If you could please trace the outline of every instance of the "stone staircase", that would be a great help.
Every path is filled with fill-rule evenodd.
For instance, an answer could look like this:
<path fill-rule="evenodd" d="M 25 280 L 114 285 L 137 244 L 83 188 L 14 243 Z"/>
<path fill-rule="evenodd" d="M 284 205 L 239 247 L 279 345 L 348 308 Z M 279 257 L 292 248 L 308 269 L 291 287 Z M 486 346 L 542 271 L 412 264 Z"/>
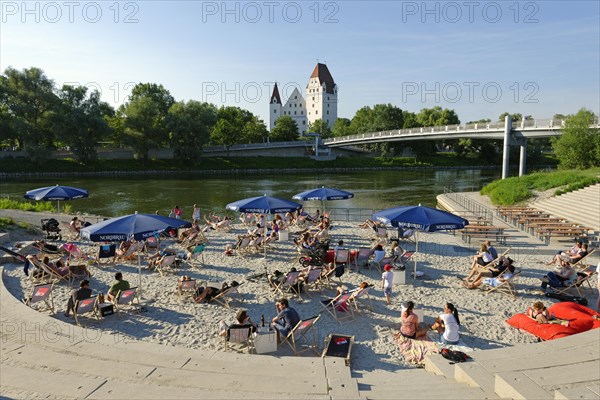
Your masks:
<path fill-rule="evenodd" d="M 240 354 L 231 352 L 197 350 L 129 340 L 114 332 L 83 328 L 57 320 L 26 306 L 9 293 L 4 285 L 3 270 L 0 266 L 0 398 L 161 399 L 167 398 L 194 399 L 344 399 L 427 399 L 566 398 L 599 399 L 600 359 L 600 330 L 590 332 L 555 341 L 495 350 L 479 351 L 473 354 L 474 362 L 452 365 L 438 354 L 427 359 L 426 370 L 410 369 L 393 372 L 378 370 L 354 375 L 341 359 L 313 357 L 286 357 Z"/>
<path fill-rule="evenodd" d="M 600 231 L 600 184 L 596 184 L 579 190 L 532 203 L 531 206 L 544 211 L 556 216 L 562 217 L 576 223 L 592 228 L 597 231 Z"/>

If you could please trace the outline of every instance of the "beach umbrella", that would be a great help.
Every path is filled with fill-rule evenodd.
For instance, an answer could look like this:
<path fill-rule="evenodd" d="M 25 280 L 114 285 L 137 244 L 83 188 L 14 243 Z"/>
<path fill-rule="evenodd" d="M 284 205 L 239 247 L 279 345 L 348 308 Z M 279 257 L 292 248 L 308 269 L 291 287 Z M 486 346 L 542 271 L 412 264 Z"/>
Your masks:
<path fill-rule="evenodd" d="M 192 224 L 186 221 L 153 214 L 138 214 L 137 213 L 119 217 L 113 218 L 85 227 L 80 230 L 80 237 L 94 242 L 106 242 L 123 241 L 133 239 L 139 241 L 143 240 L 149 237 L 155 236 L 167 230 L 186 227 L 190 227 Z M 140 297 L 142 290 L 142 279 L 140 257 L 138 251 L 138 270 L 140 293 Z"/>
<path fill-rule="evenodd" d="M 226 209 L 236 211 L 248 213 L 275 214 L 280 213 L 293 212 L 301 208 L 301 205 L 292 201 L 264 195 L 264 196 L 255 197 L 243 199 L 226 205 Z"/>
<path fill-rule="evenodd" d="M 334 188 L 321 187 L 309 190 L 296 194 L 292 198 L 296 200 L 306 201 L 315 200 L 321 200 L 322 204 L 322 208 L 324 209 L 324 202 L 332 200 L 341 200 L 350 199 L 354 197 L 353 193 L 338 189 Z"/>
<path fill-rule="evenodd" d="M 94 242 L 108 242 L 123 241 L 133 239 L 139 241 L 154 236 L 170 229 L 186 228 L 191 226 L 191 222 L 154 214 L 138 214 L 136 213 L 120 217 L 113 218 L 85 227 L 80 230 L 80 237 Z"/>
<path fill-rule="evenodd" d="M 419 204 L 418 206 L 402 206 L 391 208 L 377 212 L 372 215 L 372 219 L 400 228 L 409 228 L 415 230 L 416 253 L 418 251 L 418 231 L 429 232 L 433 232 L 441 230 L 452 230 L 461 229 L 469 224 L 468 220 L 448 212 L 434 208 L 423 206 Z M 416 268 L 417 262 L 415 256 L 414 267 L 414 276 L 416 279 Z"/>
<path fill-rule="evenodd" d="M 64 201 L 88 197 L 89 195 L 88 190 L 60 185 L 57 184 L 56 186 L 52 186 L 39 188 L 30 190 L 25 193 L 24 198 L 37 201 L 41 200 L 50 201 L 58 201 L 58 212 L 60 212 L 60 200 Z"/>

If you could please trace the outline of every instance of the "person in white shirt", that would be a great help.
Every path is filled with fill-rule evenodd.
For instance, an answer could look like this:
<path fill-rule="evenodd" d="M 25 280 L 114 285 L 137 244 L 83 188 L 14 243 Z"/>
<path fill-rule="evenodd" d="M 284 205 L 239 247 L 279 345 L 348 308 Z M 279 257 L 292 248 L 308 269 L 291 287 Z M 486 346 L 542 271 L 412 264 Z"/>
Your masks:
<path fill-rule="evenodd" d="M 387 263 L 384 267 L 384 271 L 382 274 L 382 289 L 386 297 L 387 305 L 391 304 L 391 300 L 393 281 L 393 266 Z"/>
<path fill-rule="evenodd" d="M 447 344 L 458 344 L 460 337 L 459 332 L 460 322 L 457 308 L 451 303 L 445 303 L 444 311 L 436 320 L 434 324 L 431 328 L 438 331 L 442 343 Z"/>

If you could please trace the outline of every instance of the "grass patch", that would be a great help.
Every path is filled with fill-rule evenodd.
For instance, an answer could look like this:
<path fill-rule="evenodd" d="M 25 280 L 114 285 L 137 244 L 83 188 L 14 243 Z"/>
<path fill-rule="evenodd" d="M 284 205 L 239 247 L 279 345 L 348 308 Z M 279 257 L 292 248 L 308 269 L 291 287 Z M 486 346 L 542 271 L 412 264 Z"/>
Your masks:
<path fill-rule="evenodd" d="M 12 209 L 25 211 L 42 212 L 52 212 L 57 211 L 52 202 L 34 202 L 36 203 L 29 202 L 19 201 L 6 198 L 0 198 L 0 209 Z"/>
<path fill-rule="evenodd" d="M 16 222 L 11 218 L 0 218 L 0 230 L 9 230 L 18 229 L 20 228 L 25 229 L 29 231 L 34 231 L 34 229 L 30 224 L 23 222 Z"/>
<path fill-rule="evenodd" d="M 483 195 L 488 195 L 493 203 L 497 205 L 513 205 L 524 202 L 533 196 L 533 191 L 545 191 L 550 189 L 557 188 L 554 195 L 559 195 L 583 188 L 600 182 L 600 168 L 592 168 L 587 170 L 562 170 L 551 172 L 538 172 L 520 177 L 514 177 L 502 180 L 498 180 L 491 183 L 482 188 L 480 192 Z"/>

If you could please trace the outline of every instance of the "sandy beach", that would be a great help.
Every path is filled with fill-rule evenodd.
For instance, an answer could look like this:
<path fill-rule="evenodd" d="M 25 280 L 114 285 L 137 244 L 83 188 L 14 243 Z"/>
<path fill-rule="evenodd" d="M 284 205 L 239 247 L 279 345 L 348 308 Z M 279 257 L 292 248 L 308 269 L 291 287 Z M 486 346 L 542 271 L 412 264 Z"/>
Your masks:
<path fill-rule="evenodd" d="M 514 238 L 509 241 L 511 249 L 509 255 L 523 272 L 516 282 L 517 298 L 501 293 L 487 293 L 481 290 L 466 290 L 460 282 L 466 275 L 479 243 L 465 244 L 459 234 L 445 233 L 419 234 L 418 269 L 424 276 L 415 280 L 407 276 L 407 284 L 394 286 L 392 305 L 386 305 L 381 285 L 381 274 L 376 270 L 347 271 L 342 277 L 343 284 L 352 288 L 364 280 L 375 286 L 369 292 L 375 310 L 362 313 L 353 320 L 339 324 L 327 313 L 322 310 L 321 300 L 332 297 L 334 290 L 288 297 L 291 305 L 304 318 L 323 313 L 317 324 L 317 340 L 321 349 L 324 338 L 331 333 L 354 335 L 356 344 L 353 351 L 352 369 L 357 371 L 392 370 L 413 367 L 404 362 L 394 335 L 400 327 L 401 302 L 412 300 L 423 310 L 425 325 L 431 325 L 447 301 L 453 303 L 460 312 L 462 341 L 470 349 L 487 349 L 537 341 L 534 337 L 508 326 L 504 321 L 515 313 L 524 312 L 533 301 L 541 300 L 549 304 L 554 301 L 538 294 L 540 279 L 551 269 L 543 264 L 558 249 Z M 254 321 L 259 321 L 262 315 L 269 321 L 276 313 L 274 302 L 278 296 L 270 290 L 266 280 L 246 281 L 247 276 L 267 271 L 288 271 L 292 267 L 299 267 L 295 245 L 291 240 L 275 242 L 267 252 L 244 257 L 239 255 L 227 256 L 223 254 L 226 244 L 235 244 L 237 235 L 247 232 L 248 228 L 237 222 L 231 232 L 210 231 L 208 235 L 209 241 L 204 254 L 206 264 L 199 268 L 181 267 L 176 274 L 161 277 L 157 272 L 142 270 L 141 278 L 145 311 L 141 313 L 125 313 L 122 319 L 113 314 L 99 321 L 83 318 L 84 326 L 101 329 L 108 334 L 122 335 L 124 340 L 134 339 L 172 346 L 213 349 L 222 347 L 222 338 L 217 336 L 219 320 L 233 322 L 237 310 L 243 307 Z M 189 298 L 180 301 L 176 293 L 177 276 L 188 275 L 200 281 L 218 282 L 235 280 L 244 284 L 239 290 L 244 303 L 234 303 L 231 310 L 217 304 L 196 304 Z M 118 262 L 115 267 L 92 267 L 91 287 L 94 292 L 105 293 L 118 270 L 131 285 L 137 287 L 139 280 L 137 264 Z M 331 237 L 331 244 L 343 239 L 345 248 L 371 247 L 373 237 L 368 229 L 359 228 L 358 223 L 334 222 Z M 31 284 L 24 274 L 20 264 L 6 264 L 5 269 L 5 285 L 16 298 L 23 298 L 30 290 Z M 56 318 L 75 324 L 74 319 L 63 315 L 71 288 L 63 282 L 55 286 L 54 301 L 57 308 Z M 1 216 L 11 215 L 16 220 L 29 220 L 37 226 L 40 214 L 2 210 Z M 91 243 L 76 241 L 77 245 L 89 254 L 97 254 L 98 248 Z M 292 355 L 289 348 L 280 346 L 278 355 Z M 401 243 L 406 250 L 415 250 L 415 243 Z M 598 293 L 587 291 L 591 304 Z M 503 252 L 507 246 L 497 245 L 498 252 Z M 412 261 L 406 271 L 412 271 Z M 147 266 L 144 258 L 141 266 Z"/>

